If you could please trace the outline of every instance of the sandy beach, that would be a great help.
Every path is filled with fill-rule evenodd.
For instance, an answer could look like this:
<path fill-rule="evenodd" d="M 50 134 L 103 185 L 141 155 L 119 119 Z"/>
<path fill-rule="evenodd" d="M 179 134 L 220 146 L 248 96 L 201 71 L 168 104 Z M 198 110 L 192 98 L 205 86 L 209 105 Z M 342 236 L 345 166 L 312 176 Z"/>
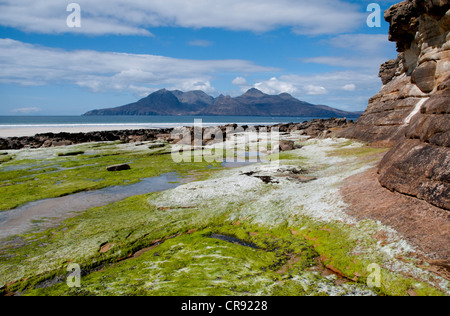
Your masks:
<path fill-rule="evenodd" d="M 173 126 L 151 126 L 143 124 L 141 125 L 127 125 L 120 124 L 116 125 L 88 125 L 66 126 L 0 126 L 0 138 L 17 137 L 29 136 L 33 136 L 37 134 L 48 133 L 59 133 L 63 132 L 72 133 L 84 133 L 101 131 L 124 130 L 133 130 L 155 128 L 160 128 L 175 127 Z"/>

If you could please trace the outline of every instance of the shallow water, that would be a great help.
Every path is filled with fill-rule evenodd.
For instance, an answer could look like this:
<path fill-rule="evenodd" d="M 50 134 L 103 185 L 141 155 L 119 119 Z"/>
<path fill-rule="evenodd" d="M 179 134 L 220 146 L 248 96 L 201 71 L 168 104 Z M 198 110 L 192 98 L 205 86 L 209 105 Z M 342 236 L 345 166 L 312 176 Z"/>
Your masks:
<path fill-rule="evenodd" d="M 0 212 L 0 239 L 29 231 L 31 229 L 40 229 L 48 227 L 57 222 L 75 215 L 76 212 L 80 212 L 94 207 L 98 207 L 110 204 L 124 199 L 133 196 L 162 191 L 175 188 L 190 181 L 185 178 L 181 178 L 175 173 L 169 173 L 157 177 L 147 178 L 138 183 L 125 186 L 114 186 L 94 191 L 81 192 L 62 197 L 37 201 L 29 203 L 12 210 Z"/>
<path fill-rule="evenodd" d="M 258 249 L 260 248 L 255 245 L 254 244 L 245 242 L 235 237 L 221 234 L 212 234 L 208 237 L 210 238 L 222 240 L 222 241 L 226 241 L 231 243 L 240 245 L 246 247 L 255 248 L 253 249 Z"/>

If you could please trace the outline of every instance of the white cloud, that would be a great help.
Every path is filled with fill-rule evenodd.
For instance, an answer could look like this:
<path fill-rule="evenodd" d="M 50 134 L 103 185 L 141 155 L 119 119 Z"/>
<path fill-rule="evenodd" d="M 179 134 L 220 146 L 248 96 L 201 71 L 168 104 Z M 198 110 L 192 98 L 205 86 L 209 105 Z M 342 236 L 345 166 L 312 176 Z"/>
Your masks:
<path fill-rule="evenodd" d="M 243 60 L 200 60 L 178 59 L 161 56 L 92 51 L 88 50 L 68 51 L 33 45 L 9 39 L 0 39 L 0 83 L 28 85 L 44 85 L 56 83 L 74 84 L 96 92 L 103 91 L 130 91 L 141 94 L 159 87 L 186 90 L 203 90 L 207 92 L 214 92 L 215 90 L 210 83 L 215 74 L 232 73 L 239 73 L 243 71 L 247 73 L 255 73 L 278 70 L 273 68 L 258 66 L 251 62 Z"/>
<path fill-rule="evenodd" d="M 236 77 L 232 82 L 233 85 L 243 86 L 247 86 L 248 85 L 247 80 L 243 77 Z"/>
<path fill-rule="evenodd" d="M 326 90 L 325 87 L 319 86 L 315 86 L 311 84 L 310 84 L 306 86 L 305 87 L 306 93 L 310 95 L 321 95 L 328 94 L 327 88 Z"/>
<path fill-rule="evenodd" d="M 301 76 L 293 74 L 289 75 L 284 75 L 264 81 L 259 81 L 252 86 L 266 93 L 273 94 L 278 94 L 282 92 L 288 92 L 298 99 L 309 102 L 313 104 L 323 104 L 346 110 L 355 111 L 363 110 L 367 107 L 368 99 L 380 90 L 381 86 L 381 82 L 377 75 L 363 72 L 359 70 L 349 70 L 345 71 L 338 71 L 319 74 L 314 74 Z M 349 90 L 355 86 L 355 90 L 349 93 L 342 88 L 346 87 Z M 354 82 L 358 82 L 358 88 L 357 90 Z M 284 89 L 281 87 L 289 87 Z"/>
<path fill-rule="evenodd" d="M 190 80 L 185 80 L 179 88 L 180 89 L 184 91 L 188 91 L 201 90 L 208 94 L 215 93 L 216 89 L 212 87 L 210 82 L 208 81 L 204 81 L 192 79 Z M 176 86 L 172 88 L 176 89 Z"/>
<path fill-rule="evenodd" d="M 356 85 L 354 84 L 347 84 L 345 85 L 341 88 L 345 91 L 355 91 L 356 89 Z"/>
<path fill-rule="evenodd" d="M 259 32 L 269 31 L 281 27 L 290 27 L 295 33 L 312 35 L 325 34 L 336 34 L 351 31 L 364 23 L 367 15 L 360 11 L 359 6 L 340 0 L 317 0 L 313 1 L 305 0 L 222 0 L 218 1 L 196 0 L 95 0 L 76 0 L 81 7 L 81 28 L 67 28 L 66 19 L 69 13 L 65 11 L 68 3 L 57 0 L 2 0 L 0 4 L 0 24 L 29 32 L 53 34 L 58 33 L 79 33 L 96 35 L 107 34 L 136 35 L 152 36 L 148 29 L 154 27 L 218 28 Z"/>
<path fill-rule="evenodd" d="M 305 86 L 305 90 L 306 90 L 308 95 L 323 95 L 328 94 L 328 92 L 326 88 L 322 86 L 308 85 Z"/>
<path fill-rule="evenodd" d="M 11 110 L 12 113 L 28 114 L 32 113 L 36 113 L 41 111 L 41 109 L 36 107 L 29 107 L 25 108 L 19 108 Z"/>
<path fill-rule="evenodd" d="M 293 84 L 287 81 L 280 80 L 274 77 L 269 80 L 261 82 L 255 84 L 254 87 L 267 94 L 272 94 L 272 95 L 284 93 L 288 93 L 292 94 L 296 92 L 297 91 L 297 87 Z"/>

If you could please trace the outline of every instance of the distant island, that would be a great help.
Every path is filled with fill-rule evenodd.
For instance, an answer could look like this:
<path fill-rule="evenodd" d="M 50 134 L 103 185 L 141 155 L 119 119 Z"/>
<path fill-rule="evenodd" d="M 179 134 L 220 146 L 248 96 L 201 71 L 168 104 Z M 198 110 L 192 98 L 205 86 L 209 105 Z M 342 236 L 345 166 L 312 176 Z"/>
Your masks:
<path fill-rule="evenodd" d="M 233 97 L 221 95 L 215 98 L 202 91 L 194 91 L 184 92 L 177 90 L 170 91 L 165 89 L 159 90 L 140 100 L 134 103 L 114 108 L 100 109 L 87 112 L 83 116 L 117 116 L 121 115 L 136 116 L 146 116 L 157 115 L 178 116 L 182 115 L 205 116 L 290 116 L 313 117 L 358 117 L 362 112 L 348 112 L 323 105 L 314 105 L 297 99 L 287 93 L 283 93 L 279 95 L 268 95 L 257 89 L 253 88 L 242 95 L 237 97 Z"/>

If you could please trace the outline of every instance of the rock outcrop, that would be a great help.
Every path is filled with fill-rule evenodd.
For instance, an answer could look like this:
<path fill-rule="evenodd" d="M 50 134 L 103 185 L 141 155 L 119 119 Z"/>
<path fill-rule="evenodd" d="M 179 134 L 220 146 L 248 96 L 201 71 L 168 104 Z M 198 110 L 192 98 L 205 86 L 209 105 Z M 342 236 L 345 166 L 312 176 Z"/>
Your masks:
<path fill-rule="evenodd" d="M 419 198 L 441 208 L 450 210 L 450 27 L 450 4 L 448 0 L 407 0 L 393 6 L 385 12 L 385 18 L 390 24 L 390 40 L 396 42 L 399 54 L 397 60 L 390 60 L 380 67 L 380 77 L 384 85 L 379 93 L 370 99 L 367 110 L 354 125 L 342 132 L 340 136 L 360 139 L 372 143 L 393 146 L 392 150 L 386 155 L 380 165 L 379 182 L 388 189 Z"/>
<path fill-rule="evenodd" d="M 160 139 L 161 135 L 170 134 L 173 129 L 141 129 L 139 130 L 103 131 L 83 133 L 52 133 L 38 134 L 34 136 L 26 137 L 12 137 L 4 139 L 0 138 L 0 150 L 16 150 L 26 148 L 37 148 L 58 147 L 93 142 L 118 141 L 129 143 L 156 140 Z"/>

